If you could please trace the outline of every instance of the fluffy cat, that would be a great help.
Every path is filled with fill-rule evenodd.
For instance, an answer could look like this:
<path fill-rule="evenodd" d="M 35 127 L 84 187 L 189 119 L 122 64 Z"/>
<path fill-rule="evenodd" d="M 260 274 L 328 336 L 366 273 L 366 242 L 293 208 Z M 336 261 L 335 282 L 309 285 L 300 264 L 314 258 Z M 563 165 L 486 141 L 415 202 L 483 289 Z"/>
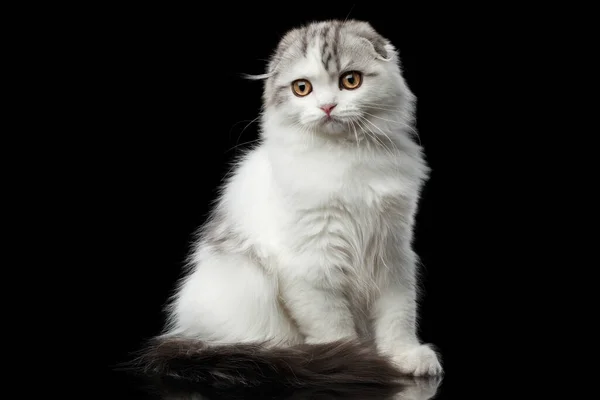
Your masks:
<path fill-rule="evenodd" d="M 142 359 L 148 372 L 173 378 L 219 385 L 235 384 L 304 386 L 337 383 L 388 384 L 403 375 L 440 375 L 443 369 L 433 348 L 417 339 L 417 257 L 412 248 L 413 225 L 420 192 L 429 172 L 413 128 L 415 99 L 402 76 L 397 50 L 366 21 L 321 21 L 291 30 L 282 38 L 270 60 L 265 74 L 249 78 L 265 80 L 259 144 L 247 152 L 235 165 L 206 224 L 202 228 L 187 271 L 169 305 L 167 329 L 147 349 Z"/>

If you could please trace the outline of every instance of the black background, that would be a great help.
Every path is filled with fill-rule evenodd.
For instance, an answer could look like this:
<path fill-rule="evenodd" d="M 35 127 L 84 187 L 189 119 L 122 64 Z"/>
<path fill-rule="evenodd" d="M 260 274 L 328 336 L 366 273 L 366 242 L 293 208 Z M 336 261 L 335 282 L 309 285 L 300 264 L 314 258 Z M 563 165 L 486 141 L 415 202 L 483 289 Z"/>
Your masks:
<path fill-rule="evenodd" d="M 186 8 L 158 6 L 111 10 L 100 24 L 91 45 L 99 51 L 90 61 L 97 72 L 93 78 L 100 99 L 97 119 L 93 121 L 93 141 L 90 158 L 100 183 L 95 192 L 98 204 L 91 212 L 98 220 L 99 241 L 95 243 L 107 284 L 102 303 L 106 310 L 104 363 L 108 368 L 125 359 L 146 339 L 159 332 L 164 321 L 163 306 L 181 272 L 195 230 L 202 224 L 216 195 L 216 190 L 237 151 L 257 137 L 257 124 L 249 122 L 258 116 L 261 103 L 262 83 L 241 79 L 241 73 L 263 73 L 267 60 L 283 33 L 298 24 L 325 18 L 353 18 L 367 20 L 399 49 L 406 81 L 417 97 L 417 127 L 433 174 L 424 191 L 417 220 L 415 247 L 423 262 L 423 296 L 420 309 L 420 335 L 424 341 L 434 343 L 441 352 L 447 374 L 439 398 L 459 398 L 457 378 L 465 372 L 465 342 L 477 336 L 496 334 L 480 320 L 489 305 L 481 303 L 478 296 L 497 278 L 490 272 L 503 255 L 482 256 L 488 243 L 487 226 L 493 221 L 493 210 L 481 204 L 491 194 L 483 187 L 492 174 L 477 163 L 491 154 L 490 140 L 480 131 L 478 103 L 482 100 L 472 95 L 471 88 L 492 84 L 481 80 L 481 69 L 488 63 L 471 31 L 463 37 L 457 24 L 418 17 L 407 10 L 392 12 L 385 5 L 322 2 L 311 6 L 288 4 L 275 8 L 250 4 Z M 129 379 L 110 371 L 112 398 L 127 398 Z"/>

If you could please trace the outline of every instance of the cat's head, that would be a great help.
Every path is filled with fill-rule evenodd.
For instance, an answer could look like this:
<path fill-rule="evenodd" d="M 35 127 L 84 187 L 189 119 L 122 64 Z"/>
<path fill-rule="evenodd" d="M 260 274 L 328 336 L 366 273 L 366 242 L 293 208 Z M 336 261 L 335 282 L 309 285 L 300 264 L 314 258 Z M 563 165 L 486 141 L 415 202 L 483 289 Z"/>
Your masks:
<path fill-rule="evenodd" d="M 338 137 L 357 138 L 378 135 L 386 121 L 395 122 L 397 127 L 409 123 L 412 116 L 413 96 L 402 78 L 397 50 L 388 40 L 375 31 L 369 23 L 353 20 L 335 21 L 313 23 L 290 31 L 283 37 L 269 62 L 267 73 L 259 77 L 266 79 L 263 97 L 265 112 L 279 123 L 296 130 L 299 135 L 316 132 L 333 138 Z"/>

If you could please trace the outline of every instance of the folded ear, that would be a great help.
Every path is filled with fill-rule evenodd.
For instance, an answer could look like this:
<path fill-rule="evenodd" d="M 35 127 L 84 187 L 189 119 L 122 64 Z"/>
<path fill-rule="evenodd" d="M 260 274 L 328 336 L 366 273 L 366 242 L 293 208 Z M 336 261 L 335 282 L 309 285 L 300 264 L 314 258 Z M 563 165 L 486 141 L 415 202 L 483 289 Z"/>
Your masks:
<path fill-rule="evenodd" d="M 349 21 L 348 24 L 352 32 L 363 40 L 367 41 L 377 54 L 381 60 L 390 61 L 395 50 L 394 46 L 386 39 L 379 34 L 368 22 L 360 21 Z"/>
<path fill-rule="evenodd" d="M 377 52 L 377 58 L 384 61 L 392 61 L 392 56 L 396 50 L 394 46 L 385 39 L 380 37 L 371 40 L 363 37 L 360 39 L 367 42 L 373 49 L 376 54 Z"/>

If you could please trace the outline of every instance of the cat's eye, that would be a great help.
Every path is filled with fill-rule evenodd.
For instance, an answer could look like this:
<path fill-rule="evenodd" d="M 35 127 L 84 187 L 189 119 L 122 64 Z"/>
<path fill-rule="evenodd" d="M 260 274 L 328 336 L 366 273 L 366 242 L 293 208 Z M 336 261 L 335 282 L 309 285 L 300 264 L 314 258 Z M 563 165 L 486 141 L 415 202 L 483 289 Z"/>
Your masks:
<path fill-rule="evenodd" d="M 361 86 L 362 82 L 362 74 L 356 71 L 352 71 L 344 74 L 340 77 L 340 87 L 348 90 L 352 90 L 356 89 Z"/>
<path fill-rule="evenodd" d="M 299 97 L 303 97 L 306 96 L 311 93 L 312 89 L 312 87 L 311 83 L 307 80 L 303 79 L 295 80 L 292 84 L 292 90 L 295 95 Z"/>

